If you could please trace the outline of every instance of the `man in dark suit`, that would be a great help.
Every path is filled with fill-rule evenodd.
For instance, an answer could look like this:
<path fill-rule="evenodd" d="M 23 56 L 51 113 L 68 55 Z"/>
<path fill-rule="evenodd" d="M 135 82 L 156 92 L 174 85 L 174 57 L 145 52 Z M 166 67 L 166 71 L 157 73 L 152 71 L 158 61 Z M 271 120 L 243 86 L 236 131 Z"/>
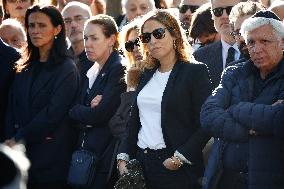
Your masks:
<path fill-rule="evenodd" d="M 14 63 L 20 58 L 20 54 L 13 48 L 7 45 L 3 42 L 1 38 L 0 39 L 0 142 L 2 142 L 3 138 L 3 129 L 5 114 L 6 109 L 7 105 L 9 89 L 13 81 L 15 72 L 13 68 L 14 68 Z"/>
<path fill-rule="evenodd" d="M 86 74 L 87 72 L 93 64 L 93 62 L 87 59 L 86 53 L 85 53 L 83 37 L 84 24 L 87 19 L 91 17 L 91 9 L 86 4 L 79 2 L 71 2 L 66 5 L 62 11 L 62 14 L 64 19 L 66 30 L 66 34 L 71 44 L 69 48 L 69 52 L 74 56 L 75 62 L 80 74 L 81 86 L 82 86 L 84 82 L 87 78 Z"/>
<path fill-rule="evenodd" d="M 221 41 L 219 41 L 199 49 L 193 54 L 196 60 L 204 63 L 208 66 L 210 75 L 214 88 L 216 88 L 220 81 L 222 72 L 229 62 L 239 59 L 240 55 L 240 52 L 236 43 L 234 39 L 230 34 L 231 33 L 229 23 L 229 15 L 231 10 L 233 6 L 240 2 L 240 0 L 211 0 L 213 14 L 212 15 L 214 21 L 214 25 L 221 37 Z"/>
<path fill-rule="evenodd" d="M 237 61 L 239 62 L 244 61 L 249 59 L 250 57 L 247 46 L 243 37 L 241 36 L 240 31 L 241 26 L 244 21 L 245 20 L 250 17 L 258 11 L 266 8 L 261 4 L 262 3 L 249 1 L 247 2 L 241 2 L 234 6 L 229 16 L 230 23 L 232 31 L 231 33 L 234 38 L 235 38 L 236 42 L 241 54 L 241 58 Z M 232 65 L 232 63 L 229 64 Z"/>

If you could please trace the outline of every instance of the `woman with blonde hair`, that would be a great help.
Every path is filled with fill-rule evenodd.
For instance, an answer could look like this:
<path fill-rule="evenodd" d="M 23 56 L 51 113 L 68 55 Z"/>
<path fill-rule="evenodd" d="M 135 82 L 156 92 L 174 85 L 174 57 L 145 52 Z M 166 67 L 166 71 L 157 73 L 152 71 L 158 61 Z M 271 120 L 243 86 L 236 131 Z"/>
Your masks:
<path fill-rule="evenodd" d="M 126 127 L 130 112 L 131 106 L 135 98 L 136 90 L 143 68 L 141 61 L 142 59 L 142 55 L 140 46 L 139 33 L 139 19 L 136 19 L 131 22 L 123 27 L 120 33 L 120 42 L 122 51 L 126 58 L 126 64 L 127 70 L 125 74 L 125 78 L 127 86 L 127 91 L 121 94 L 121 102 L 119 107 L 117 111 L 110 121 L 109 124 L 112 133 L 116 140 L 116 143 L 113 155 L 113 159 L 112 164 L 115 164 L 115 159 L 117 152 L 122 140 L 126 137 Z"/>
<path fill-rule="evenodd" d="M 190 59 L 190 48 L 181 28 L 178 20 L 168 10 L 156 10 L 146 15 L 142 25 L 140 38 L 143 45 L 143 63 L 145 70 L 142 75 L 136 92 L 137 96 L 132 107 L 130 119 L 128 122 L 126 139 L 122 143 L 117 156 L 119 170 L 122 175 L 126 170 L 125 166 L 128 160 L 135 158 L 139 160 L 142 166 L 147 188 L 151 189 L 178 188 L 200 188 L 198 181 L 203 174 L 204 167 L 202 157 L 202 150 L 209 138 L 200 128 L 199 115 L 201 106 L 211 91 L 211 86 L 206 65 L 197 63 Z"/>

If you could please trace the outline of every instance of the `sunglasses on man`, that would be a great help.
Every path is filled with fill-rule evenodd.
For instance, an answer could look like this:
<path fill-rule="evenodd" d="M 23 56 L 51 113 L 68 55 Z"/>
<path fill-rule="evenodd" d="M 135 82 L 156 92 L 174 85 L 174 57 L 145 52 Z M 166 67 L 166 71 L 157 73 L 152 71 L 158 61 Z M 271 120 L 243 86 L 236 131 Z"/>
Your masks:
<path fill-rule="evenodd" d="M 188 9 L 190 9 L 191 13 L 194 13 L 199 7 L 200 6 L 190 5 L 183 5 L 179 7 L 179 12 L 183 14 L 187 12 Z"/>
<path fill-rule="evenodd" d="M 139 47 L 140 46 L 139 42 L 139 38 L 137 38 L 133 41 L 129 40 L 130 41 L 125 42 L 125 49 L 129 52 L 133 52 L 135 46 Z"/>
<path fill-rule="evenodd" d="M 226 7 L 219 7 L 212 9 L 213 13 L 216 17 L 221 17 L 223 15 L 223 11 L 226 10 L 227 15 L 229 15 L 231 11 L 233 6 L 228 6 Z"/>
<path fill-rule="evenodd" d="M 152 35 L 157 39 L 161 39 L 165 37 L 165 32 L 166 28 L 158 28 L 154 30 L 150 33 L 151 32 L 147 33 L 149 32 L 145 33 L 142 33 L 140 36 L 140 40 L 141 38 L 142 43 L 149 43 L 151 40 L 151 35 Z"/>

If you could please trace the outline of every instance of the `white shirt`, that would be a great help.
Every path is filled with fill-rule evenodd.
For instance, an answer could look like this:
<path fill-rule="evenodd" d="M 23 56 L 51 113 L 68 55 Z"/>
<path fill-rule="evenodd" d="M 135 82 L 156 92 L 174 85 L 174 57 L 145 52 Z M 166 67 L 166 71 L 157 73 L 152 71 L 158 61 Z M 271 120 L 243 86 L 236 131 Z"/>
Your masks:
<path fill-rule="evenodd" d="M 162 73 L 157 70 L 153 75 L 153 76 L 150 80 L 145 86 L 139 93 L 137 99 L 137 103 L 139 110 L 140 121 L 142 126 L 138 134 L 138 140 L 137 145 L 143 149 L 148 148 L 156 150 L 159 149 L 166 148 L 163 136 L 161 125 L 161 105 L 163 93 L 165 89 L 171 71 Z"/>
<path fill-rule="evenodd" d="M 222 55 L 223 65 L 223 69 L 225 69 L 226 61 L 228 53 L 228 49 L 231 47 L 233 47 L 235 50 L 235 54 L 234 59 L 237 60 L 238 60 L 240 56 L 240 52 L 238 48 L 237 43 L 233 43 L 235 44 L 232 46 L 224 41 L 222 40 L 221 39 L 222 47 Z"/>
<path fill-rule="evenodd" d="M 99 73 L 99 64 L 95 62 L 91 68 L 87 71 L 86 76 L 88 77 L 89 81 L 89 86 L 90 90 Z"/>

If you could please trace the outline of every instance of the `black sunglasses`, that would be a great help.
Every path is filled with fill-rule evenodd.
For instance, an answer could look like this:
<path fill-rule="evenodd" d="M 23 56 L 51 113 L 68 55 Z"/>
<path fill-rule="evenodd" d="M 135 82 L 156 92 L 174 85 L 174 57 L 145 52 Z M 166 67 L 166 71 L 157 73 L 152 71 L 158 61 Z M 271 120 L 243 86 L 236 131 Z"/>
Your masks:
<path fill-rule="evenodd" d="M 154 30 L 150 33 L 142 33 L 140 36 L 140 40 L 141 38 L 142 43 L 149 43 L 151 39 L 151 35 L 153 34 L 153 36 L 157 39 L 161 39 L 165 37 L 165 32 L 166 28 L 158 28 Z"/>
<path fill-rule="evenodd" d="M 129 40 L 130 41 L 125 42 L 125 49 L 129 52 L 133 52 L 134 48 L 134 46 L 140 46 L 139 42 L 139 38 L 137 38 L 133 41 Z"/>
<path fill-rule="evenodd" d="M 229 15 L 231 11 L 233 6 L 229 6 L 225 7 L 221 7 L 215 8 L 212 10 L 214 15 L 217 17 L 221 17 L 223 14 L 223 10 L 226 10 L 227 15 Z"/>
<path fill-rule="evenodd" d="M 192 14 L 193 13 L 199 8 L 199 6 L 189 5 L 188 5 L 183 5 L 179 7 L 179 12 L 184 14 L 185 13 L 186 13 L 189 8 Z"/>

